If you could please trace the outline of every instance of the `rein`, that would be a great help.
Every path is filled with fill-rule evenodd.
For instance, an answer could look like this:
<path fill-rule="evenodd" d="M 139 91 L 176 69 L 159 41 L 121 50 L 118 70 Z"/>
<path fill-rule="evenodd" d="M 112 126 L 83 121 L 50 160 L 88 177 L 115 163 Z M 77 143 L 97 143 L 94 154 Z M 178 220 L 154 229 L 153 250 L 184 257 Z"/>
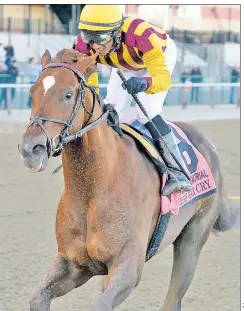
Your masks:
<path fill-rule="evenodd" d="M 87 84 L 84 79 L 84 75 L 74 66 L 64 63 L 49 63 L 44 67 L 42 71 L 46 70 L 48 68 L 66 68 L 74 72 L 77 77 L 79 81 L 79 87 L 77 95 L 76 102 L 70 116 L 68 120 L 61 120 L 50 118 L 38 116 L 32 116 L 30 119 L 29 127 L 33 125 L 38 125 L 42 129 L 45 134 L 47 138 L 47 149 L 48 159 L 52 156 L 56 156 L 60 155 L 63 147 L 70 142 L 82 136 L 87 132 L 96 126 L 105 121 L 109 118 L 109 114 L 113 109 L 106 109 L 105 111 L 99 118 L 92 122 L 89 122 L 94 114 L 96 99 L 101 107 L 100 99 L 96 93 L 94 88 L 88 85 Z M 73 127 L 75 118 L 81 106 L 82 106 L 89 116 L 88 120 L 82 128 L 78 131 L 72 134 L 68 133 Z M 44 126 L 43 121 L 47 121 L 62 124 L 66 125 L 65 126 L 61 133 L 56 135 L 52 138 L 50 138 Z M 89 111 L 85 105 L 85 91 L 86 87 L 90 89 L 93 95 L 93 102 L 91 111 Z M 55 140 L 59 137 L 59 141 L 56 147 Z"/>

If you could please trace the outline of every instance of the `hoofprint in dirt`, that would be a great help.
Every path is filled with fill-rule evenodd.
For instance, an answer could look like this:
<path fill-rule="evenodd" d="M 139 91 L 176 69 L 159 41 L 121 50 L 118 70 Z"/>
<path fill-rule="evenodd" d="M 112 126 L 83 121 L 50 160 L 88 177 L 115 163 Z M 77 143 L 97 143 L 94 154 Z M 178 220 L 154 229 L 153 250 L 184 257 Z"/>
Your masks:
<path fill-rule="evenodd" d="M 54 226 L 57 205 L 62 189 L 63 182 L 61 173 L 51 176 L 53 169 L 60 163 L 60 159 L 53 159 L 44 173 L 32 175 L 26 171 L 21 162 L 17 149 L 17 145 L 23 132 L 19 132 L 0 134 L 0 196 L 2 200 L 0 211 L 0 234 L 1 238 L 0 261 L 1 270 L 0 287 L 0 305 L 4 311 L 21 311 L 28 310 L 28 303 L 29 299 L 42 280 L 56 252 L 56 246 Z M 240 263 L 240 232 L 238 227 L 218 238 L 212 235 L 204 247 L 194 280 L 183 302 L 183 307 L 189 311 L 197 309 L 201 311 L 213 310 L 218 311 L 227 310 L 236 311 L 240 309 L 239 277 Z M 172 265 L 172 248 L 170 247 L 150 261 L 145 267 L 140 285 L 135 289 L 133 293 L 117 310 L 124 311 L 145 310 L 149 311 L 159 309 L 167 292 Z M 214 142 L 218 150 L 225 178 L 227 193 L 237 197 L 240 193 L 240 120 L 227 120 L 225 121 L 215 121 L 197 122 L 197 126 L 204 131 Z M 84 287 L 75 290 L 66 296 L 53 301 L 52 310 L 87 310 L 98 297 L 100 290 L 100 276 L 89 281 Z"/>

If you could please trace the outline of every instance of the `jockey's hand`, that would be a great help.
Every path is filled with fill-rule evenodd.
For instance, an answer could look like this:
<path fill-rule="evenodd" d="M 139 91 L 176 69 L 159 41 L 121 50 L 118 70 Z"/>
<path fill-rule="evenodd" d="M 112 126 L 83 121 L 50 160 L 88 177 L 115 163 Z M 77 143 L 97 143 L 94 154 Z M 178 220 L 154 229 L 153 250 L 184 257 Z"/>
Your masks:
<path fill-rule="evenodd" d="M 148 83 L 146 79 L 137 77 L 132 77 L 127 80 L 126 85 L 123 83 L 122 82 L 122 87 L 126 90 L 127 88 L 127 92 L 130 94 L 134 94 L 145 91 L 147 89 L 148 85 Z"/>

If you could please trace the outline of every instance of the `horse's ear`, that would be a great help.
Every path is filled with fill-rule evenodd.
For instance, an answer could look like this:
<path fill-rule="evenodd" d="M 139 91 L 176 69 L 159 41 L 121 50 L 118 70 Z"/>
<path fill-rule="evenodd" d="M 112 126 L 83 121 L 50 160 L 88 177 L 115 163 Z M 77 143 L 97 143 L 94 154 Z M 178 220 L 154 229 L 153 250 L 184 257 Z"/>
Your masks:
<path fill-rule="evenodd" d="M 96 70 L 96 66 L 94 66 L 96 62 L 97 53 L 93 55 L 89 56 L 81 56 L 79 59 L 79 60 L 76 65 L 80 72 L 83 73 L 85 73 L 89 70 L 87 69 L 93 70 L 94 73 Z M 92 73 L 91 71 L 90 75 Z"/>
<path fill-rule="evenodd" d="M 93 73 L 98 71 L 97 65 L 90 65 L 86 70 L 84 73 L 85 80 L 88 81 L 89 76 Z"/>
<path fill-rule="evenodd" d="M 49 63 L 51 59 L 51 55 L 50 52 L 46 49 L 44 54 L 43 54 L 41 58 L 41 63 L 43 69 L 48 63 L 48 61 Z"/>

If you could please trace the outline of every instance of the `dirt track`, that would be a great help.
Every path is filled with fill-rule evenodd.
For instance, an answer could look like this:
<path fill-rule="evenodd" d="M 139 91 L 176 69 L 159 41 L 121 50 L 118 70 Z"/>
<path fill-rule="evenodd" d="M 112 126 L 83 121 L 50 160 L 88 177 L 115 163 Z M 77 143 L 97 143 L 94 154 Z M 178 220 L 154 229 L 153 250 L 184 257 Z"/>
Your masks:
<path fill-rule="evenodd" d="M 51 160 L 47 170 L 40 174 L 31 174 L 25 169 L 17 152 L 17 145 L 20 140 L 22 133 L 0 133 L 0 195 L 1 199 L 0 216 L 0 234 L 1 238 L 0 259 L 0 311 L 28 311 L 28 301 L 31 296 L 42 280 L 56 252 L 54 226 L 57 203 L 62 189 L 62 172 L 52 176 L 52 171 L 60 161 L 56 159 Z M 183 310 L 192 311 L 236 311 L 240 309 L 240 232 L 239 227 L 218 237 L 211 235 L 203 250 L 195 277 L 183 301 Z M 172 246 L 150 261 L 145 267 L 141 283 L 132 294 L 117 310 L 124 311 L 136 311 L 141 310 L 154 311 L 160 309 L 166 294 L 169 282 L 172 264 Z M 240 120 L 230 120 L 228 121 L 215 121 L 197 122 L 197 125 L 207 133 L 213 141 L 218 149 L 226 182 L 227 195 L 240 196 Z M 72 310 L 76 311 L 87 310 L 98 297 L 100 288 L 100 277 L 91 280 L 84 286 L 53 302 L 52 311 Z M 233 204 L 240 204 L 236 200 Z"/>

